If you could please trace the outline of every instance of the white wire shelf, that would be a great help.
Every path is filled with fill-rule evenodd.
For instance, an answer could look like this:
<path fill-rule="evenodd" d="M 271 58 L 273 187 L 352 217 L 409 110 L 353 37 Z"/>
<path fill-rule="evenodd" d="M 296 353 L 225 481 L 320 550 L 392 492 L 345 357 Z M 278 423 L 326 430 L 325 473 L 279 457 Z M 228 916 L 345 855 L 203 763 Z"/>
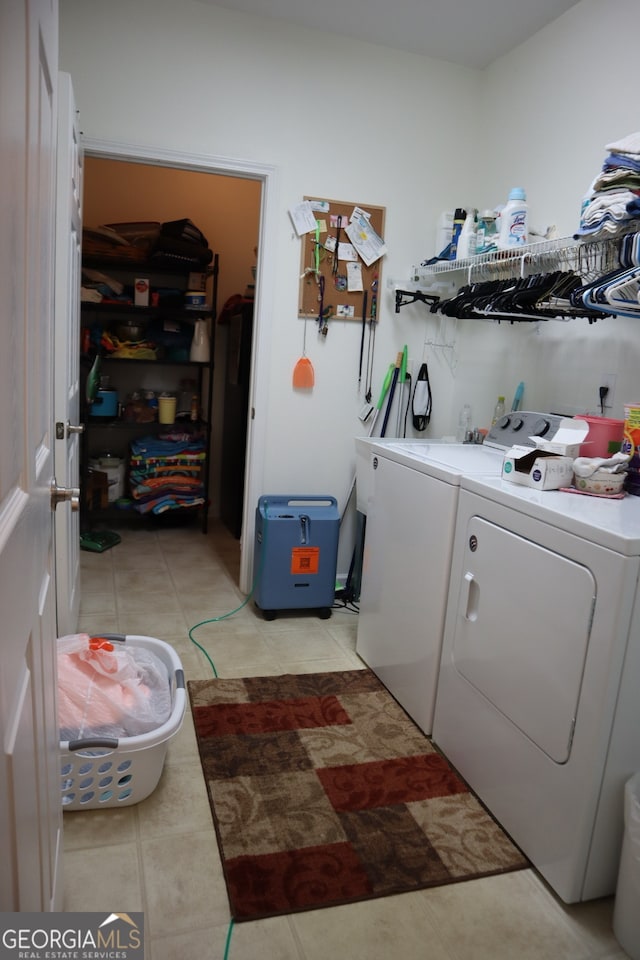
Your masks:
<path fill-rule="evenodd" d="M 468 271 L 488 264 L 518 263 L 525 259 L 537 259 L 541 256 L 551 254 L 558 256 L 575 252 L 576 248 L 583 246 L 582 242 L 571 238 L 551 239 L 525 245 L 512 250 L 500 250 L 476 255 L 472 257 L 451 261 L 442 260 L 434 264 L 426 264 L 419 267 L 417 271 L 424 276 L 428 277 L 444 273 Z"/>
<path fill-rule="evenodd" d="M 541 267 L 548 270 L 557 268 L 572 269 L 584 275 L 603 270 L 614 264 L 620 242 L 627 233 L 637 231 L 640 227 L 639 221 L 629 221 L 621 232 L 603 237 L 583 237 L 579 239 L 568 237 L 540 241 L 522 246 L 516 249 L 500 250 L 454 261 L 441 261 L 431 264 L 423 264 L 413 269 L 411 280 L 413 284 L 431 281 L 440 275 L 467 273 L 468 280 L 493 273 L 505 273 L 525 275 Z"/>
<path fill-rule="evenodd" d="M 520 308 L 511 313 L 503 303 L 497 311 L 484 304 L 470 312 L 464 296 L 486 288 L 474 286 L 489 281 L 486 289 L 501 290 L 494 283 L 532 278 L 533 283 L 549 278 L 555 284 L 568 280 L 589 285 L 620 269 L 630 260 L 638 264 L 637 246 L 640 239 L 640 220 L 626 222 L 624 229 L 603 237 L 567 237 L 528 244 L 518 248 L 482 254 L 456 261 L 439 261 L 412 267 L 410 280 L 401 288 L 394 281 L 387 284 L 395 293 L 396 314 L 403 306 L 422 301 L 430 307 L 426 315 L 440 315 L 440 328 L 434 338 L 425 339 L 425 346 L 439 350 L 454 374 L 457 363 L 456 348 L 456 324 L 449 327 L 442 317 L 457 316 L 456 309 L 464 309 L 460 316 L 465 319 L 489 321 L 536 321 L 547 320 L 566 321 L 584 315 L 591 323 L 601 315 L 595 308 L 586 307 L 582 313 L 566 300 L 566 294 L 551 295 L 552 287 L 547 288 L 544 309 L 525 312 Z M 622 312 L 614 306 L 605 314 L 612 315 Z M 632 244 L 625 244 L 630 237 Z"/>

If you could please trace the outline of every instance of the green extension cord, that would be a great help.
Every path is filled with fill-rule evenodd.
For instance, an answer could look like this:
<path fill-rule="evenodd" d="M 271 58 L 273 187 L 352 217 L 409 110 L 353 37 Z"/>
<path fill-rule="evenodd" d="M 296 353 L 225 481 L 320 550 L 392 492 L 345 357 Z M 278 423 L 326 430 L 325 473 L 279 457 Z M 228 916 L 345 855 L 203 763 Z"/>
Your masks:
<path fill-rule="evenodd" d="M 233 918 L 231 918 L 229 925 L 225 946 L 225 948 L 223 960 L 228 960 L 230 944 L 231 940 L 231 936 L 234 924 Z"/>
<path fill-rule="evenodd" d="M 238 607 L 228 613 L 215 617 L 204 620 L 198 623 L 189 630 L 189 638 L 194 645 L 203 653 L 210 665 L 213 671 L 214 677 L 218 678 L 218 674 L 214 662 L 202 645 L 197 642 L 193 636 L 193 631 L 206 624 L 211 623 L 219 622 L 230 617 L 241 610 L 247 604 L 254 592 L 261 569 L 256 577 L 249 593 Z M 223 960 L 228 960 L 231 941 L 231 937 L 234 924 L 233 918 L 231 918 L 226 939 Z"/>
<path fill-rule="evenodd" d="M 260 566 L 257 572 L 252 585 L 250 591 L 241 604 L 231 611 L 222 615 L 204 620 L 191 627 L 188 633 L 190 641 L 204 654 L 212 669 L 215 678 L 219 678 L 214 662 L 202 645 L 198 643 L 193 636 L 193 632 L 203 625 L 222 621 L 232 616 L 244 608 L 254 594 L 258 582 L 261 575 L 265 556 L 264 545 L 266 542 L 266 531 L 268 524 L 265 523 L 265 532 L 263 540 L 263 548 Z M 231 917 L 228 929 L 225 946 L 223 960 L 228 960 L 234 921 Z M 267 519 L 266 504 L 265 506 L 265 519 Z"/>
<path fill-rule="evenodd" d="M 228 618 L 237 613 L 245 607 L 253 595 L 262 573 L 265 556 L 264 544 L 266 544 L 266 533 L 268 525 L 265 522 L 263 542 L 263 547 L 260 565 L 249 592 L 240 605 L 231 611 L 222 615 L 201 621 L 189 629 L 188 636 L 192 643 L 197 646 L 204 655 L 209 663 L 213 671 L 214 677 L 218 678 L 218 674 L 215 665 L 206 650 L 197 642 L 193 636 L 193 631 L 207 624 L 219 622 Z M 265 503 L 265 519 L 267 519 L 267 512 Z"/>
<path fill-rule="evenodd" d="M 254 592 L 257 581 L 257 577 L 252 587 L 250 592 L 238 607 L 231 611 L 222 615 L 204 620 L 198 623 L 189 630 L 189 639 L 197 646 L 207 659 L 213 671 L 215 677 L 218 678 L 218 674 L 215 666 L 207 651 L 196 641 L 192 634 L 196 630 L 200 627 L 207 624 L 219 622 L 232 616 L 241 610 L 247 604 Z"/>
<path fill-rule="evenodd" d="M 214 663 L 208 653 L 195 639 L 191 633 L 205 624 L 219 622 L 231 616 L 242 609 L 247 603 L 253 594 L 257 580 L 257 577 L 250 592 L 241 604 L 233 610 L 220 616 L 201 621 L 189 630 L 189 637 L 192 643 L 203 653 L 210 665 L 213 671 L 214 677 L 218 678 L 218 674 Z M 225 945 L 223 960 L 228 960 L 234 921 L 231 917 L 228 929 Z"/>

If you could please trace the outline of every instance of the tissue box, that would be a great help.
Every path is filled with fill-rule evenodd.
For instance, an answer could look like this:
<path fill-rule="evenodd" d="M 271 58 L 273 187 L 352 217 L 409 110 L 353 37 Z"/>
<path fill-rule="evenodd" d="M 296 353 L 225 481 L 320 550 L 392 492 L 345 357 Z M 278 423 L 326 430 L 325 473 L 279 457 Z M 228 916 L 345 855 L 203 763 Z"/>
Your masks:
<path fill-rule="evenodd" d="M 548 451 L 519 446 L 515 446 L 506 452 L 502 468 L 502 479 L 515 483 L 528 486 L 542 490 L 552 490 L 571 485 L 573 480 L 573 456 L 564 456 Z"/>
<path fill-rule="evenodd" d="M 571 485 L 573 480 L 573 461 L 579 454 L 581 445 L 590 430 L 587 422 L 578 418 L 562 418 L 555 433 L 546 437 L 529 437 L 536 447 L 515 446 L 508 450 L 503 461 L 502 479 L 543 490 L 551 490 Z"/>
<path fill-rule="evenodd" d="M 529 439 L 534 443 L 537 450 L 573 458 L 580 456 L 580 448 L 589 432 L 589 425 L 585 420 L 578 418 L 562 418 L 556 431 L 553 435 L 542 437 L 530 437 Z"/>

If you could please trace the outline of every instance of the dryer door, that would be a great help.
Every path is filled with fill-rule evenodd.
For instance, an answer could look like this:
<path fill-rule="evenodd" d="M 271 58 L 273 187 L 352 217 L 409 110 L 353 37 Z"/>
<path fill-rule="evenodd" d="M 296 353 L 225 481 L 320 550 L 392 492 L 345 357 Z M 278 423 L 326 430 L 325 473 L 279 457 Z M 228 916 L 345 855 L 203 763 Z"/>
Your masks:
<path fill-rule="evenodd" d="M 460 585 L 453 651 L 454 665 L 458 672 L 508 719 L 557 763 L 565 763 L 569 757 L 596 595 L 596 584 L 590 569 L 484 519 L 472 515 L 468 522 L 462 581 Z"/>

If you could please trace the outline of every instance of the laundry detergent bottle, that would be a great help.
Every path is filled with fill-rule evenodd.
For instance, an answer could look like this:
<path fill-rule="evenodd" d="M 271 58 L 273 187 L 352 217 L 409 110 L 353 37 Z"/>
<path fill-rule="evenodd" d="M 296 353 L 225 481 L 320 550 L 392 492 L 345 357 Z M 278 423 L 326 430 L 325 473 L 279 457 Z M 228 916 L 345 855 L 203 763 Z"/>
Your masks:
<path fill-rule="evenodd" d="M 528 243 L 528 207 L 524 189 L 517 187 L 510 191 L 508 202 L 502 210 L 500 216 L 500 229 L 498 239 L 498 247 L 503 250 L 517 248 Z"/>
<path fill-rule="evenodd" d="M 451 242 L 449 252 L 449 259 L 454 260 L 457 258 L 457 249 L 460 236 L 467 214 L 465 210 L 461 208 L 456 208 L 453 219 Z"/>
<path fill-rule="evenodd" d="M 456 254 L 456 259 L 463 259 L 471 257 L 476 254 L 476 240 L 477 234 L 476 211 L 471 209 L 467 214 L 458 239 Z"/>
<path fill-rule="evenodd" d="M 479 214 L 476 238 L 476 253 L 480 254 L 495 251 L 496 247 L 497 231 L 496 212 L 490 209 L 486 209 Z"/>

